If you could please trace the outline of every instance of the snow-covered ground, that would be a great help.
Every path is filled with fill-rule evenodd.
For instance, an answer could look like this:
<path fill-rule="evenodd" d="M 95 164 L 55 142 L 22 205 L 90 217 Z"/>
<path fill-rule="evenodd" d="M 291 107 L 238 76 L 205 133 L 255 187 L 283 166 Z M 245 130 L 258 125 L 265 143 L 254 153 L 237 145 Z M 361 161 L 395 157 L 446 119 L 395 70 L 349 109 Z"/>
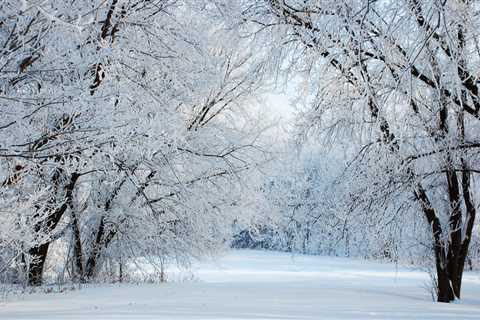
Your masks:
<path fill-rule="evenodd" d="M 53 294 L 38 294 L 10 297 L 8 302 L 0 305 L 0 319 L 163 319 L 183 319 L 187 320 L 214 319 L 296 320 L 321 319 L 480 319 L 480 275 L 476 273 L 466 273 L 463 291 L 464 297 L 460 303 L 450 304 L 434 303 L 425 287 L 429 280 L 425 273 L 412 271 L 392 265 L 340 258 L 302 256 L 293 257 L 289 254 L 255 251 L 234 251 L 215 262 L 196 263 L 193 268 L 196 277 L 194 281 L 173 282 L 159 285 L 148 284 L 134 285 L 111 285 Z M 180 275 L 170 276 L 179 279 Z"/>

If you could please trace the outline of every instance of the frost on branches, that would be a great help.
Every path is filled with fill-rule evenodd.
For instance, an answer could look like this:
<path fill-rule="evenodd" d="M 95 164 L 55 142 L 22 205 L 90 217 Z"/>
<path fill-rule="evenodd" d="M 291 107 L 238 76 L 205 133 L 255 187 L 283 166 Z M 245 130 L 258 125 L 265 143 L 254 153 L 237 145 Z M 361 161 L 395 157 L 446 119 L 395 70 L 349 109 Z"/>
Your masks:
<path fill-rule="evenodd" d="M 91 281 L 115 273 L 122 280 L 136 259 L 145 259 L 162 270 L 165 260 L 186 263 L 193 257 L 209 254 L 230 243 L 233 228 L 233 245 L 320 254 L 358 256 L 421 264 L 429 256 L 435 271 L 437 300 L 446 303 L 460 298 L 464 268 L 480 253 L 476 213 L 478 205 L 480 149 L 480 59 L 478 2 L 467 0 L 236 0 L 141 0 L 23 1 L 5 0 L 0 3 L 0 263 L 0 274 L 4 281 L 39 285 L 47 276 L 51 280 Z M 299 111 L 286 141 L 263 134 L 264 119 L 259 119 L 259 100 L 272 83 L 287 90 Z"/>
<path fill-rule="evenodd" d="M 478 3 L 470 0 L 424 1 L 410 0 L 358 1 L 276 0 L 254 1 L 245 0 L 244 21 L 253 29 L 251 34 L 276 34 L 277 47 L 272 56 L 283 58 L 279 68 L 291 76 L 299 77 L 304 102 L 311 107 L 300 115 L 303 133 L 325 145 L 348 144 L 347 165 L 339 180 L 343 184 L 341 196 L 337 197 L 336 207 L 347 212 L 352 218 L 364 222 L 366 227 L 390 214 L 393 222 L 402 221 L 413 212 L 424 219 L 428 225 L 427 233 L 435 261 L 438 301 L 448 302 L 460 297 L 462 276 L 474 228 L 478 199 L 478 185 L 475 178 L 479 171 L 480 124 L 479 67 L 480 61 Z"/>
<path fill-rule="evenodd" d="M 75 281 L 90 281 L 105 271 L 106 261 L 119 265 L 121 278 L 123 263 L 129 259 L 154 256 L 186 263 L 190 257 L 210 253 L 223 246 L 229 230 L 229 213 L 242 195 L 244 174 L 264 159 L 259 138 L 261 131 L 255 119 L 249 117 L 248 107 L 258 89 L 262 71 L 261 60 L 253 60 L 249 41 L 213 22 L 215 15 L 195 1 L 148 0 L 25 1 L 7 0 L 0 3 L 0 144 L 0 273 L 4 280 L 40 285 L 45 274 Z"/>

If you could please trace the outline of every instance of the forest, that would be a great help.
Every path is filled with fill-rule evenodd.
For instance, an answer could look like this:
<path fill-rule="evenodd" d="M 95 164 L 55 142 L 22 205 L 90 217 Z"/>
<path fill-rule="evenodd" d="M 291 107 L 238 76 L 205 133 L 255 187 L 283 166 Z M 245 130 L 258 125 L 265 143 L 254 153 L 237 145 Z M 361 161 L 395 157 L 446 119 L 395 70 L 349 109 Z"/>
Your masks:
<path fill-rule="evenodd" d="M 0 291 L 48 290 L 50 286 L 83 285 L 89 288 L 106 283 L 170 283 L 169 270 L 192 267 L 197 262 L 235 250 L 323 259 L 349 258 L 366 263 L 383 263 L 419 270 L 426 275 L 434 301 L 446 303 L 462 301 L 465 275 L 480 277 L 480 231 L 477 214 L 480 199 L 480 1 L 469 0 L 0 0 Z"/>

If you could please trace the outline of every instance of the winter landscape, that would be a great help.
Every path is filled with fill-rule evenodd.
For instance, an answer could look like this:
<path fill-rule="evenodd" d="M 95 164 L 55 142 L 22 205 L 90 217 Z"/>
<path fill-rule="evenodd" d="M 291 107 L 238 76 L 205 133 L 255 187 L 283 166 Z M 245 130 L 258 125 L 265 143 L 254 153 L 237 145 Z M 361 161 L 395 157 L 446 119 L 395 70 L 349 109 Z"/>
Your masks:
<path fill-rule="evenodd" d="M 460 319 L 480 319 L 480 231 L 477 214 L 480 199 L 480 2 L 471 0 L 0 0 L 0 319 Z"/>
<path fill-rule="evenodd" d="M 292 258 L 291 254 L 256 251 L 234 251 L 213 262 L 196 264 L 192 268 L 196 279 L 158 285 L 146 284 L 102 285 L 64 293 L 34 294 L 14 299 L 0 309 L 2 319 L 180 319 L 237 319 L 241 320 L 308 319 L 478 319 L 480 296 L 480 274 L 465 274 L 465 291 L 461 303 L 439 305 L 433 302 L 426 289 L 429 280 L 425 273 L 397 267 L 389 263 L 368 262 L 345 258 L 318 257 L 299 255 Z M 177 281 L 187 276 L 178 271 L 175 276 Z"/>

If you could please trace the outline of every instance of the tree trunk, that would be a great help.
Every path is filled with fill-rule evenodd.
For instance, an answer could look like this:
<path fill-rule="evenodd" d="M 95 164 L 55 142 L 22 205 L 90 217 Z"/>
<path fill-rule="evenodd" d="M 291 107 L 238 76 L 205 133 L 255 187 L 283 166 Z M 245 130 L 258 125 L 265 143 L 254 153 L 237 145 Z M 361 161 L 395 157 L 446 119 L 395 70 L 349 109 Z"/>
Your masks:
<path fill-rule="evenodd" d="M 49 245 L 49 243 L 45 243 L 38 246 L 34 247 L 29 250 L 29 255 L 33 257 L 33 261 L 30 263 L 28 271 L 28 284 L 31 286 L 41 286 L 43 279 L 43 270 L 44 266 L 47 256 Z"/>
<path fill-rule="evenodd" d="M 448 303 L 454 300 L 455 296 L 454 297 L 454 293 L 450 284 L 450 280 L 447 273 L 445 269 L 439 268 L 438 263 L 437 261 L 437 301 L 440 302 Z"/>
<path fill-rule="evenodd" d="M 450 278 L 448 273 L 447 264 L 446 245 L 442 238 L 443 233 L 440 221 L 435 211 L 425 190 L 422 185 L 417 184 L 415 191 L 415 197 L 419 202 L 423 212 L 430 226 L 431 226 L 434 250 L 437 276 L 437 296 L 438 302 L 448 302 L 453 301 L 455 297 L 450 282 Z"/>
<path fill-rule="evenodd" d="M 35 232 L 44 232 L 47 234 L 51 233 L 56 227 L 72 200 L 73 192 L 76 182 L 80 176 L 78 173 L 73 173 L 68 184 L 65 187 L 65 198 L 63 202 L 59 207 L 48 214 L 46 218 L 35 226 Z M 29 250 L 29 254 L 35 259 L 29 264 L 28 275 L 28 284 L 34 286 L 38 286 L 42 284 L 43 276 L 43 270 L 47 255 L 49 246 L 52 240 L 33 247 Z M 55 175 L 55 182 L 57 182 L 59 177 L 60 172 Z"/>
<path fill-rule="evenodd" d="M 106 249 L 116 234 L 116 230 L 112 229 L 106 230 L 105 225 L 105 216 L 102 216 L 95 239 L 92 246 L 91 252 L 87 261 L 85 271 L 85 275 L 86 279 L 91 279 L 95 276 L 98 260 L 101 254 L 102 250 Z"/>
<path fill-rule="evenodd" d="M 85 276 L 88 280 L 89 279 L 93 278 L 95 272 L 97 261 L 100 251 L 101 243 L 105 230 L 104 220 L 104 216 L 102 216 L 100 222 L 96 235 L 95 239 L 92 246 L 91 252 L 89 256 L 86 265 L 85 272 Z"/>
<path fill-rule="evenodd" d="M 83 258 L 82 246 L 78 221 L 76 214 L 72 212 L 72 218 L 74 243 L 73 254 L 74 254 L 75 268 L 74 274 L 75 276 L 75 280 L 79 280 L 80 282 L 84 282 L 84 277 Z"/>
<path fill-rule="evenodd" d="M 101 217 L 99 226 L 94 240 L 92 245 L 91 252 L 87 261 L 85 271 L 85 276 L 88 280 L 94 277 L 98 260 L 102 250 L 107 247 L 109 243 L 114 236 L 116 232 L 112 228 L 108 231 L 105 230 L 105 221 L 106 215 L 110 210 L 112 206 L 114 200 L 119 193 L 123 185 L 126 181 L 128 177 L 124 177 L 122 180 L 112 191 L 105 203 L 104 209 L 105 213 Z"/>

